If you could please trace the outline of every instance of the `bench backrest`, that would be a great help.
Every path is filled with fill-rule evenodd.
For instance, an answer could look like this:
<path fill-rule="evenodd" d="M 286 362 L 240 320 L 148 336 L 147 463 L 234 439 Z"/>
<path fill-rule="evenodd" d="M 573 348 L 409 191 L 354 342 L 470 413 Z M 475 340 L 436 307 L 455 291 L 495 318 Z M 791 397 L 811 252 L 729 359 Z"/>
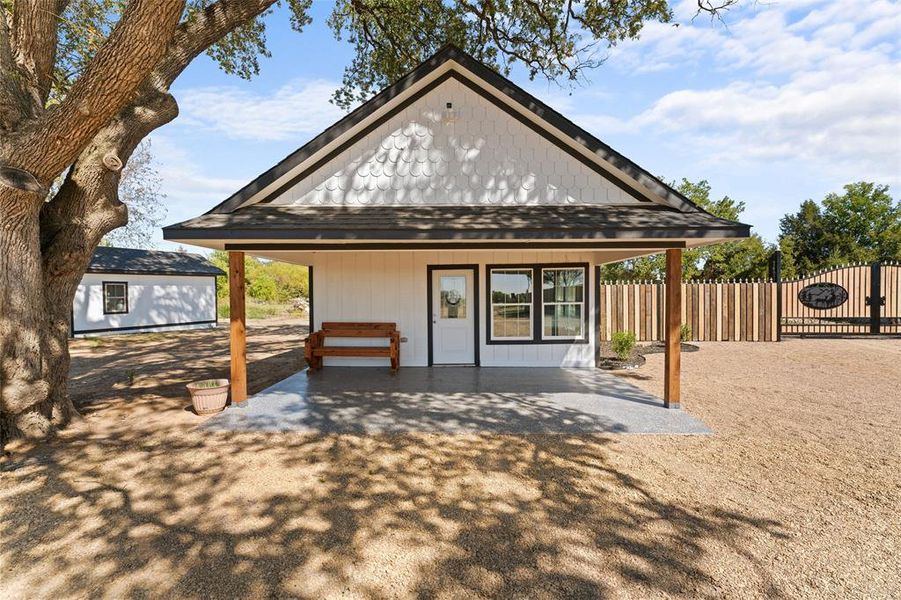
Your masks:
<path fill-rule="evenodd" d="M 329 337 L 393 337 L 398 335 L 395 323 L 379 322 L 324 322 L 321 329 L 318 333 L 322 338 Z"/>
<path fill-rule="evenodd" d="M 322 330 L 338 329 L 339 330 L 364 330 L 387 331 L 396 331 L 396 323 L 390 322 L 322 322 Z"/>

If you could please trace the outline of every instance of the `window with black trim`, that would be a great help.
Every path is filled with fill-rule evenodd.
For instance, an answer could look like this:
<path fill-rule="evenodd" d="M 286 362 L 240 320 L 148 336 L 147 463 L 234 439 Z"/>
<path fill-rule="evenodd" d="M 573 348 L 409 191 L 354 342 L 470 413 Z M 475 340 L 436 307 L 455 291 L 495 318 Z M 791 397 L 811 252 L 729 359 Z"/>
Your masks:
<path fill-rule="evenodd" d="M 553 267 L 542 269 L 542 339 L 568 339 L 584 337 L 584 285 L 585 273 L 583 268 Z"/>
<path fill-rule="evenodd" d="M 103 282 L 103 302 L 104 314 L 123 314 L 128 313 L 128 286 L 127 282 Z"/>
<path fill-rule="evenodd" d="M 586 296 L 587 264 L 572 264 L 506 265 L 488 267 L 488 294 L 489 302 L 488 343 L 511 344 L 587 342 L 588 334 Z"/>
<path fill-rule="evenodd" d="M 509 269 L 491 269 L 489 277 L 491 313 L 490 324 L 490 337 L 494 340 L 532 340 L 533 300 L 533 268 L 511 268 Z"/>

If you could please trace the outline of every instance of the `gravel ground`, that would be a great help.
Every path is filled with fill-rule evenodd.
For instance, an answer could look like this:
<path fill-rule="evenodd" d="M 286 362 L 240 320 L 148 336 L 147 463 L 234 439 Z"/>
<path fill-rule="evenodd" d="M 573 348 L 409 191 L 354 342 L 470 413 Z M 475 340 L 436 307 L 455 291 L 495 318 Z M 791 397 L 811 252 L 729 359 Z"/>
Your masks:
<path fill-rule="evenodd" d="M 531 435 L 332 435 L 208 433 L 195 428 L 203 420 L 186 410 L 185 380 L 227 374 L 227 331 L 221 330 L 74 342 L 73 389 L 86 418 L 47 447 L 10 446 L 0 465 L 0 598 L 248 597 L 349 598 L 437 597 L 778 597 L 888 598 L 901 596 L 901 526 L 897 514 L 901 501 L 901 340 L 792 340 L 781 344 L 703 343 L 699 352 L 683 355 L 683 406 L 716 432 L 708 436 Z M 249 344 L 253 392 L 299 369 L 302 327 L 288 323 L 251 323 Z M 643 368 L 623 375 L 651 393 L 662 394 L 662 355 L 651 355 Z"/>

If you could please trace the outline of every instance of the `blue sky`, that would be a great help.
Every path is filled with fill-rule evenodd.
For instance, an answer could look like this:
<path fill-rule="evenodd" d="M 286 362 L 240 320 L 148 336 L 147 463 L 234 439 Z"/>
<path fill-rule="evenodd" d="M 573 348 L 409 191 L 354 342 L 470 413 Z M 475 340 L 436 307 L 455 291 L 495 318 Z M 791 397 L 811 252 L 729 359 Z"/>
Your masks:
<path fill-rule="evenodd" d="M 897 197 L 901 175 L 901 3 L 879 0 L 751 2 L 725 15 L 725 24 L 694 16 L 694 0 L 675 3 L 678 25 L 648 24 L 639 39 L 611 49 L 603 66 L 587 74 L 589 81 L 571 89 L 515 74 L 513 80 L 648 170 L 669 179 L 708 179 L 716 197 L 727 195 L 747 203 L 743 219 L 767 240 L 776 240 L 779 218 L 807 198 L 817 199 L 851 181 L 870 180 L 891 185 Z M 301 35 L 289 29 L 287 13 L 277 11 L 266 19 L 272 58 L 262 60 L 262 74 L 249 82 L 225 75 L 207 57 L 199 57 L 172 87 L 181 111 L 177 120 L 154 133 L 150 141 L 167 199 L 166 225 L 203 213 L 341 117 L 344 112 L 328 102 L 352 56 L 349 45 L 335 40 L 325 24 L 332 3 L 316 0 L 311 11 L 314 21 Z M 156 232 L 157 247 L 170 247 Z"/>

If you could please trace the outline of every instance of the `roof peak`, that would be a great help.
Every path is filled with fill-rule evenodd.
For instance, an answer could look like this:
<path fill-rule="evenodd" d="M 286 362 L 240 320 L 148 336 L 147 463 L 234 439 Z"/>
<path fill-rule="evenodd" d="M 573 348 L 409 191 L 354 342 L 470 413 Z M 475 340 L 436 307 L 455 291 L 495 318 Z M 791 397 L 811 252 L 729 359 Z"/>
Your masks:
<path fill-rule="evenodd" d="M 277 195 L 304 178 L 310 167 L 298 173 L 294 170 L 308 159 L 331 147 L 332 143 L 400 96 L 407 94 L 406 102 L 412 101 L 421 90 L 421 85 L 414 94 L 408 91 L 448 61 L 460 66 L 453 71 L 465 72 L 458 76 L 479 81 L 470 86 L 477 93 L 494 98 L 488 88 L 493 88 L 508 99 L 510 105 L 529 112 L 553 129 L 546 132 L 546 137 L 551 137 L 588 150 L 589 156 L 581 160 L 607 165 L 599 168 L 623 174 L 634 183 L 621 184 L 629 187 L 629 192 L 653 202 L 687 212 L 706 212 L 685 196 L 568 119 L 563 115 L 471 55 L 453 43 L 448 42 L 417 66 L 304 145 L 206 213 L 227 213 L 246 205 L 248 201 L 260 202 Z M 392 115 L 393 109 L 366 126 L 371 127 Z M 316 162 L 320 164 L 338 151 L 333 149 Z M 608 179 L 617 179 L 618 175 L 609 174 Z M 349 143 L 345 141 L 337 149 L 342 149 Z"/>

